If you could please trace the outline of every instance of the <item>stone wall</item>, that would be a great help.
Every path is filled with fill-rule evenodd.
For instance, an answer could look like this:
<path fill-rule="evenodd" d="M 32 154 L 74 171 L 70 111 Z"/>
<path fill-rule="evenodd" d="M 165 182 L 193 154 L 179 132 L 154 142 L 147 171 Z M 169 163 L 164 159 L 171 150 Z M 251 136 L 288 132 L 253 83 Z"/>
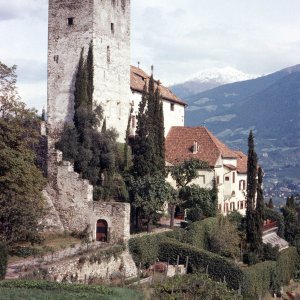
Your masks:
<path fill-rule="evenodd" d="M 124 142 L 125 134 L 129 112 L 130 92 L 130 0 L 115 1 L 107 0 L 49 0 L 48 77 L 48 119 L 50 142 L 54 142 L 58 138 L 64 123 L 72 121 L 74 113 L 74 99 L 75 79 L 82 47 L 86 56 L 89 45 L 92 41 L 94 53 L 94 92 L 93 99 L 94 105 L 101 104 L 104 110 L 104 115 L 107 120 L 107 126 L 116 128 L 119 134 L 119 141 Z"/>
<path fill-rule="evenodd" d="M 112 256 L 107 258 L 103 257 L 102 260 L 95 261 L 93 254 L 88 255 L 84 254 L 80 256 L 75 258 L 71 258 L 60 261 L 46 268 L 50 276 L 50 279 L 58 281 L 78 282 L 82 282 L 82 283 L 90 281 L 94 279 L 103 279 L 108 280 L 113 279 L 114 276 L 118 275 L 126 278 L 137 275 L 137 269 L 133 260 L 127 249 L 121 253 L 115 256 L 116 257 Z"/>
<path fill-rule="evenodd" d="M 112 244 L 122 241 L 127 241 L 130 236 L 130 204 L 126 203 L 110 202 L 93 202 L 93 187 L 87 180 L 83 180 L 74 170 L 73 165 L 69 162 L 62 160 L 62 153 L 57 150 L 50 149 L 48 155 L 48 184 L 44 191 L 47 207 L 47 214 L 42 223 L 46 232 L 55 232 L 57 233 L 65 231 L 72 232 L 81 232 L 86 229 L 89 231 L 91 240 L 96 240 L 96 228 L 98 220 L 105 220 L 108 225 L 108 242 Z"/>
<path fill-rule="evenodd" d="M 113 244 L 122 241 L 128 241 L 130 237 L 130 204 L 126 203 L 109 202 L 109 203 L 94 202 L 94 208 L 93 217 L 91 218 L 92 226 L 93 236 L 96 236 L 96 228 L 97 220 L 102 219 L 108 222 L 108 226 L 109 238 L 109 242 Z"/>

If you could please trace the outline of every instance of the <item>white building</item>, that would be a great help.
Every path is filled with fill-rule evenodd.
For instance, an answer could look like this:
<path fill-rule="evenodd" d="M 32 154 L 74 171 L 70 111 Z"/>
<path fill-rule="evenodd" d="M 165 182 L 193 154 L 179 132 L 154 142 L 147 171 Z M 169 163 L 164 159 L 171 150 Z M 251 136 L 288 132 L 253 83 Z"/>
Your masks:
<path fill-rule="evenodd" d="M 218 209 L 225 215 L 231 211 L 237 210 L 244 215 L 246 211 L 246 202 L 247 156 L 239 151 L 233 151 L 220 141 L 210 132 L 204 127 L 172 127 L 166 138 L 166 163 L 170 166 L 178 164 L 193 158 L 207 162 L 210 168 L 206 170 L 199 170 L 199 177 L 192 182 L 204 188 L 212 188 L 214 177 L 219 190 L 218 199 Z M 169 176 L 167 180 L 175 187 L 177 187 L 173 179 Z"/>
<path fill-rule="evenodd" d="M 160 82 L 155 80 L 155 87 L 159 89 L 160 93 L 163 103 L 164 123 L 165 129 L 165 137 L 169 131 L 172 126 L 184 126 L 185 108 L 187 104 L 170 91 L 167 87 L 163 86 Z M 131 134 L 134 135 L 136 128 L 136 117 L 138 113 L 139 103 L 141 102 L 142 94 L 145 84 L 149 82 L 150 76 L 141 69 L 133 66 L 131 66 L 131 89 L 132 93 L 131 98 L 132 99 L 133 111 L 131 121 Z"/>

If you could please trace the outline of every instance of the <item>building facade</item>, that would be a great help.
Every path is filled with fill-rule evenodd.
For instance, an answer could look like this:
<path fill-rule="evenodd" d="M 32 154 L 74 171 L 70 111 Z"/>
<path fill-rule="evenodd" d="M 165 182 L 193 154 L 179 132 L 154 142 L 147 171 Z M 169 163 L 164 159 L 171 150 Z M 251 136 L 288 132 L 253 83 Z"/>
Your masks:
<path fill-rule="evenodd" d="M 220 141 L 210 132 L 204 127 L 172 127 L 166 138 L 166 164 L 170 166 L 182 163 L 184 160 L 188 160 L 194 158 L 206 162 L 210 166 L 205 170 L 198 170 L 198 178 L 192 181 L 191 184 L 196 184 L 203 188 L 209 189 L 213 187 L 213 181 L 215 178 L 218 189 L 218 210 L 225 215 L 232 211 L 236 210 L 245 216 L 246 210 L 246 202 L 247 156 L 239 151 L 233 151 Z M 174 187 L 176 187 L 175 181 L 169 176 L 167 180 Z"/>

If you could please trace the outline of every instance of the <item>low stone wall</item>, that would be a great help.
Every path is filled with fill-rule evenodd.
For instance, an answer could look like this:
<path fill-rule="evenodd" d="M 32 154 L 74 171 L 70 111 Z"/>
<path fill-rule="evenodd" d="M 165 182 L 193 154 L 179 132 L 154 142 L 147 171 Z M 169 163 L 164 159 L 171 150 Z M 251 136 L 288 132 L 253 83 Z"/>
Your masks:
<path fill-rule="evenodd" d="M 47 270 L 47 278 L 51 280 L 71 282 L 86 283 L 101 279 L 107 281 L 113 280 L 116 277 L 122 277 L 126 278 L 138 275 L 137 274 L 137 269 L 133 260 L 128 250 L 112 255 L 107 256 L 108 251 L 107 249 L 105 254 L 101 258 L 101 250 L 90 253 L 84 253 L 80 256 L 67 258 L 42 268 Z"/>

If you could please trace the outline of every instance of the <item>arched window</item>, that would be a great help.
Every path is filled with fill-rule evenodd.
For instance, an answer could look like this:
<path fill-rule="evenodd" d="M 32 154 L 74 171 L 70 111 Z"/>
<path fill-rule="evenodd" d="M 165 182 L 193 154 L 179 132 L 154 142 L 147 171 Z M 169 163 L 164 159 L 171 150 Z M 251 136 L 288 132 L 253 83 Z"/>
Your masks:
<path fill-rule="evenodd" d="M 107 221 L 103 220 L 99 220 L 97 221 L 96 232 L 96 241 L 105 242 L 109 241 L 108 240 L 108 226 Z"/>

